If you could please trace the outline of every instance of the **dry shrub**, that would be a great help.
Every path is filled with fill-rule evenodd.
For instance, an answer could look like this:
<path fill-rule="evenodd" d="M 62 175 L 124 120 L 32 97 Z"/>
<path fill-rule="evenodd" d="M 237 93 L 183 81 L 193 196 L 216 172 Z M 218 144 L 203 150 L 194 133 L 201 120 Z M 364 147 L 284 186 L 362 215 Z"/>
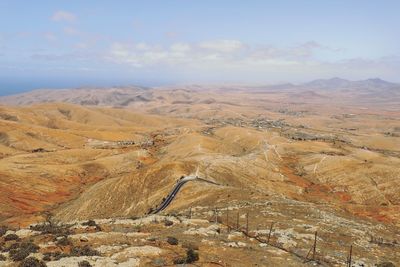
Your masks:
<path fill-rule="evenodd" d="M 46 264 L 44 262 L 37 259 L 33 257 L 29 257 L 20 262 L 22 263 L 20 263 L 18 266 L 21 267 L 46 267 Z"/>
<path fill-rule="evenodd" d="M 93 249 L 88 245 L 86 245 L 82 247 L 73 247 L 70 254 L 73 256 L 98 256 L 100 255 L 99 252 Z"/>
<path fill-rule="evenodd" d="M 27 257 L 32 253 L 36 253 L 39 249 L 39 247 L 35 244 L 31 242 L 27 242 L 19 244 L 19 247 L 14 249 L 10 249 L 9 253 L 10 257 L 13 261 L 19 261 L 23 260 Z"/>

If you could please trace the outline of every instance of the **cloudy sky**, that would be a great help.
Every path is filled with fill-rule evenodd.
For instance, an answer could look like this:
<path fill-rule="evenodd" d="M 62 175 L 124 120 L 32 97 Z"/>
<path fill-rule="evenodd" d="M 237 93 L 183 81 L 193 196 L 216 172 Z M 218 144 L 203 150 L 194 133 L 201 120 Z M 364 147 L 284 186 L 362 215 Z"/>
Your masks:
<path fill-rule="evenodd" d="M 3 94 L 15 91 L 40 87 L 64 87 L 71 86 L 127 84 L 159 85 L 163 84 L 232 82 L 255 83 L 299 82 L 320 78 L 341 77 L 351 79 L 361 79 L 378 77 L 400 83 L 400 1 L 336 0 L 281 0 L 277 1 L 255 0 L 183 0 L 115 1 L 87 0 L 50 1 L 0 0 L 0 90 Z"/>

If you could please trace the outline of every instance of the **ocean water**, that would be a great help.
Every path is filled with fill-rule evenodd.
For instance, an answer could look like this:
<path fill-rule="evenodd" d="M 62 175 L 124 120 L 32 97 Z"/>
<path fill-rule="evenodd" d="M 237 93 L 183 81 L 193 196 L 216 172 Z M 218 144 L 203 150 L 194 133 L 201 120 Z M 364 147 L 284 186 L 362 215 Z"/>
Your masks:
<path fill-rule="evenodd" d="M 166 85 L 171 84 L 170 82 L 150 81 L 136 80 L 130 81 L 123 80 L 121 81 L 117 80 L 113 81 L 92 81 L 70 80 L 43 80 L 39 81 L 33 80 L 21 80 L 17 79 L 9 80 L 5 80 L 0 78 L 0 96 L 13 95 L 38 89 L 42 89 L 46 88 L 53 89 L 72 88 L 85 87 L 99 87 L 122 86 L 127 86 L 132 85 L 149 87 L 154 86 Z"/>

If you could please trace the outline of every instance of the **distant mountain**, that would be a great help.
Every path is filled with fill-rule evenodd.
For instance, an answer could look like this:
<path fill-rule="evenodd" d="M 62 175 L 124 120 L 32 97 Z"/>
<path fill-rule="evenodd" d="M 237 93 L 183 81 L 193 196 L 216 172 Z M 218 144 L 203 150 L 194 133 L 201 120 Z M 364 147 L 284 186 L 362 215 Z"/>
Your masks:
<path fill-rule="evenodd" d="M 382 88 L 399 88 L 400 86 L 399 84 L 389 82 L 378 78 L 373 78 L 375 79 L 370 79 L 359 81 L 357 81 L 353 82 L 354 87 L 355 86 L 367 88 L 377 88 L 375 89 Z"/>
<path fill-rule="evenodd" d="M 306 83 L 300 85 L 300 87 L 311 89 L 345 89 L 343 88 L 352 89 L 389 89 L 396 88 L 400 87 L 400 85 L 394 83 L 388 82 L 378 78 L 364 80 L 356 81 L 352 81 L 336 77 L 329 79 L 320 79 L 316 80 Z"/>
<path fill-rule="evenodd" d="M 336 77 L 329 79 L 320 79 L 299 85 L 289 84 L 291 83 L 264 86 L 214 85 L 195 85 L 168 87 L 145 88 L 137 86 L 123 87 L 99 88 L 59 89 L 43 89 L 15 95 L 0 97 L 0 104 L 15 105 L 28 105 L 40 103 L 57 102 L 69 103 L 87 106 L 97 106 L 116 107 L 120 108 L 127 107 L 141 108 L 150 106 L 150 104 L 154 105 L 157 110 L 161 106 L 167 103 L 178 105 L 180 108 L 182 105 L 207 104 L 214 104 L 218 102 L 210 96 L 216 94 L 230 92 L 251 92 L 255 94 L 282 94 L 292 101 L 296 101 L 300 99 L 304 102 L 312 101 L 316 102 L 335 98 L 348 101 L 363 103 L 373 103 L 380 100 L 380 103 L 395 102 L 400 100 L 400 84 L 391 83 L 378 78 L 356 81 L 352 81 Z M 224 99 L 221 103 L 227 104 Z"/>
<path fill-rule="evenodd" d="M 59 102 L 70 103 L 91 106 L 104 106 L 123 107 L 135 102 L 146 102 L 152 100 L 152 92 L 148 91 L 147 88 L 141 87 L 126 87 L 122 88 L 118 87 L 112 88 L 90 88 L 68 89 L 43 89 L 15 95 L 0 97 L 0 103 L 15 105 L 26 105 L 38 103 Z"/>
<path fill-rule="evenodd" d="M 289 89 L 297 87 L 294 84 L 290 83 L 285 83 L 283 84 L 271 85 L 266 88 L 274 90 Z"/>
<path fill-rule="evenodd" d="M 321 79 L 315 80 L 301 85 L 299 86 L 315 89 L 324 89 L 341 88 L 348 87 L 351 83 L 351 81 L 335 77 L 336 78 L 326 79 Z"/>

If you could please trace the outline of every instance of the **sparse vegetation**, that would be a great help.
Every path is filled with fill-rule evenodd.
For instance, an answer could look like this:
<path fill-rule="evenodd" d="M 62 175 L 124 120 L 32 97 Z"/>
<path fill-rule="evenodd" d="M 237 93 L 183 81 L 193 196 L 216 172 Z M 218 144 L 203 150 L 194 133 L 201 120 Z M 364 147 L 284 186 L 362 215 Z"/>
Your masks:
<path fill-rule="evenodd" d="M 87 261 L 85 260 L 80 262 L 79 261 L 78 266 L 81 267 L 92 267 L 92 265 Z"/>
<path fill-rule="evenodd" d="M 189 248 L 186 252 L 186 257 L 181 257 L 174 260 L 174 264 L 180 264 L 191 263 L 195 262 L 199 260 L 199 256 L 198 252 L 197 252 L 191 248 Z"/>
<path fill-rule="evenodd" d="M 164 225 L 168 227 L 168 226 L 172 226 L 174 223 L 171 221 L 166 219 L 164 222 Z"/>
<path fill-rule="evenodd" d="M 42 261 L 51 261 L 52 260 L 51 255 L 47 252 L 48 253 L 44 253 L 44 255 L 42 259 L 44 260 Z"/>
<path fill-rule="evenodd" d="M 52 224 L 44 223 L 42 224 L 40 224 L 33 226 L 30 227 L 31 230 L 38 231 L 42 233 L 43 234 L 52 234 L 58 236 L 63 236 L 68 235 L 70 234 L 69 227 L 67 226 L 60 226 Z"/>
<path fill-rule="evenodd" d="M 173 263 L 176 264 L 185 264 L 186 262 L 186 258 L 185 257 L 182 257 L 174 259 Z"/>
<path fill-rule="evenodd" d="M 98 231 L 101 231 L 101 227 L 93 220 L 88 220 L 89 221 L 82 223 L 83 226 L 96 227 L 94 228 Z"/>
<path fill-rule="evenodd" d="M 69 257 L 69 255 L 61 252 L 60 251 L 57 251 L 53 252 L 48 252 L 44 253 L 44 255 L 43 260 L 46 261 L 50 261 L 54 260 L 55 261 L 60 260 L 60 259 L 65 257 Z"/>
<path fill-rule="evenodd" d="M 198 252 L 193 249 L 192 250 L 191 248 L 187 250 L 186 255 L 187 253 L 186 258 L 186 263 L 191 263 L 199 260 L 199 256 Z"/>
<path fill-rule="evenodd" d="M 26 250 L 18 249 L 14 249 L 9 251 L 10 258 L 14 261 L 20 261 L 24 259 L 30 255 L 30 252 Z"/>
<path fill-rule="evenodd" d="M 0 226 L 0 237 L 1 237 L 6 234 L 6 233 L 8 229 L 8 227 L 4 226 Z"/>
<path fill-rule="evenodd" d="M 93 249 L 88 245 L 86 245 L 82 247 L 73 247 L 70 254 L 73 256 L 96 256 L 100 255 L 99 252 Z"/>
<path fill-rule="evenodd" d="M 46 149 L 42 148 L 36 148 L 38 149 L 34 149 L 30 152 L 35 153 L 39 153 L 48 152 Z"/>
<path fill-rule="evenodd" d="M 167 237 L 167 242 L 171 245 L 178 245 L 178 239 L 174 237 Z"/>
<path fill-rule="evenodd" d="M 18 117 L 16 117 L 16 116 L 5 113 L 0 113 L 0 119 L 11 121 L 15 121 L 14 122 L 18 121 Z"/>
<path fill-rule="evenodd" d="M 43 234 L 51 234 L 57 236 L 67 236 L 71 233 L 69 227 L 70 229 L 70 225 L 66 225 L 59 223 L 55 222 L 51 213 L 46 213 L 45 215 L 45 219 L 46 221 L 42 223 L 34 225 L 31 225 L 30 228 L 32 230 L 41 232 Z"/>
<path fill-rule="evenodd" d="M 378 264 L 377 263 L 376 267 L 397 267 L 391 262 L 383 262 Z"/>
<path fill-rule="evenodd" d="M 7 241 L 19 240 L 20 238 L 19 239 L 18 235 L 14 234 L 9 234 L 5 236 L 4 235 L 4 240 Z"/>
<path fill-rule="evenodd" d="M 21 263 L 17 266 L 20 267 L 46 267 L 46 264 L 44 262 L 37 259 L 33 257 L 29 257 L 21 261 Z"/>
<path fill-rule="evenodd" d="M 59 237 L 56 242 L 56 245 L 59 246 L 67 246 L 72 244 L 70 240 L 69 241 L 68 237 L 64 236 L 63 237 Z"/>
<path fill-rule="evenodd" d="M 87 222 L 83 222 L 82 225 L 85 226 L 97 226 L 96 222 L 93 220 L 88 220 Z"/>
<path fill-rule="evenodd" d="M 18 249 L 20 247 L 20 243 L 16 242 L 11 244 L 7 247 L 6 246 L 5 248 L 3 244 L 3 250 L 5 252 L 7 252 L 13 249 Z"/>
<path fill-rule="evenodd" d="M 24 259 L 30 255 L 32 253 L 36 253 L 39 249 L 39 247 L 33 243 L 31 242 L 27 242 L 19 244 L 18 248 L 16 248 L 10 249 L 9 253 L 10 257 L 13 261 L 20 261 Z"/>

